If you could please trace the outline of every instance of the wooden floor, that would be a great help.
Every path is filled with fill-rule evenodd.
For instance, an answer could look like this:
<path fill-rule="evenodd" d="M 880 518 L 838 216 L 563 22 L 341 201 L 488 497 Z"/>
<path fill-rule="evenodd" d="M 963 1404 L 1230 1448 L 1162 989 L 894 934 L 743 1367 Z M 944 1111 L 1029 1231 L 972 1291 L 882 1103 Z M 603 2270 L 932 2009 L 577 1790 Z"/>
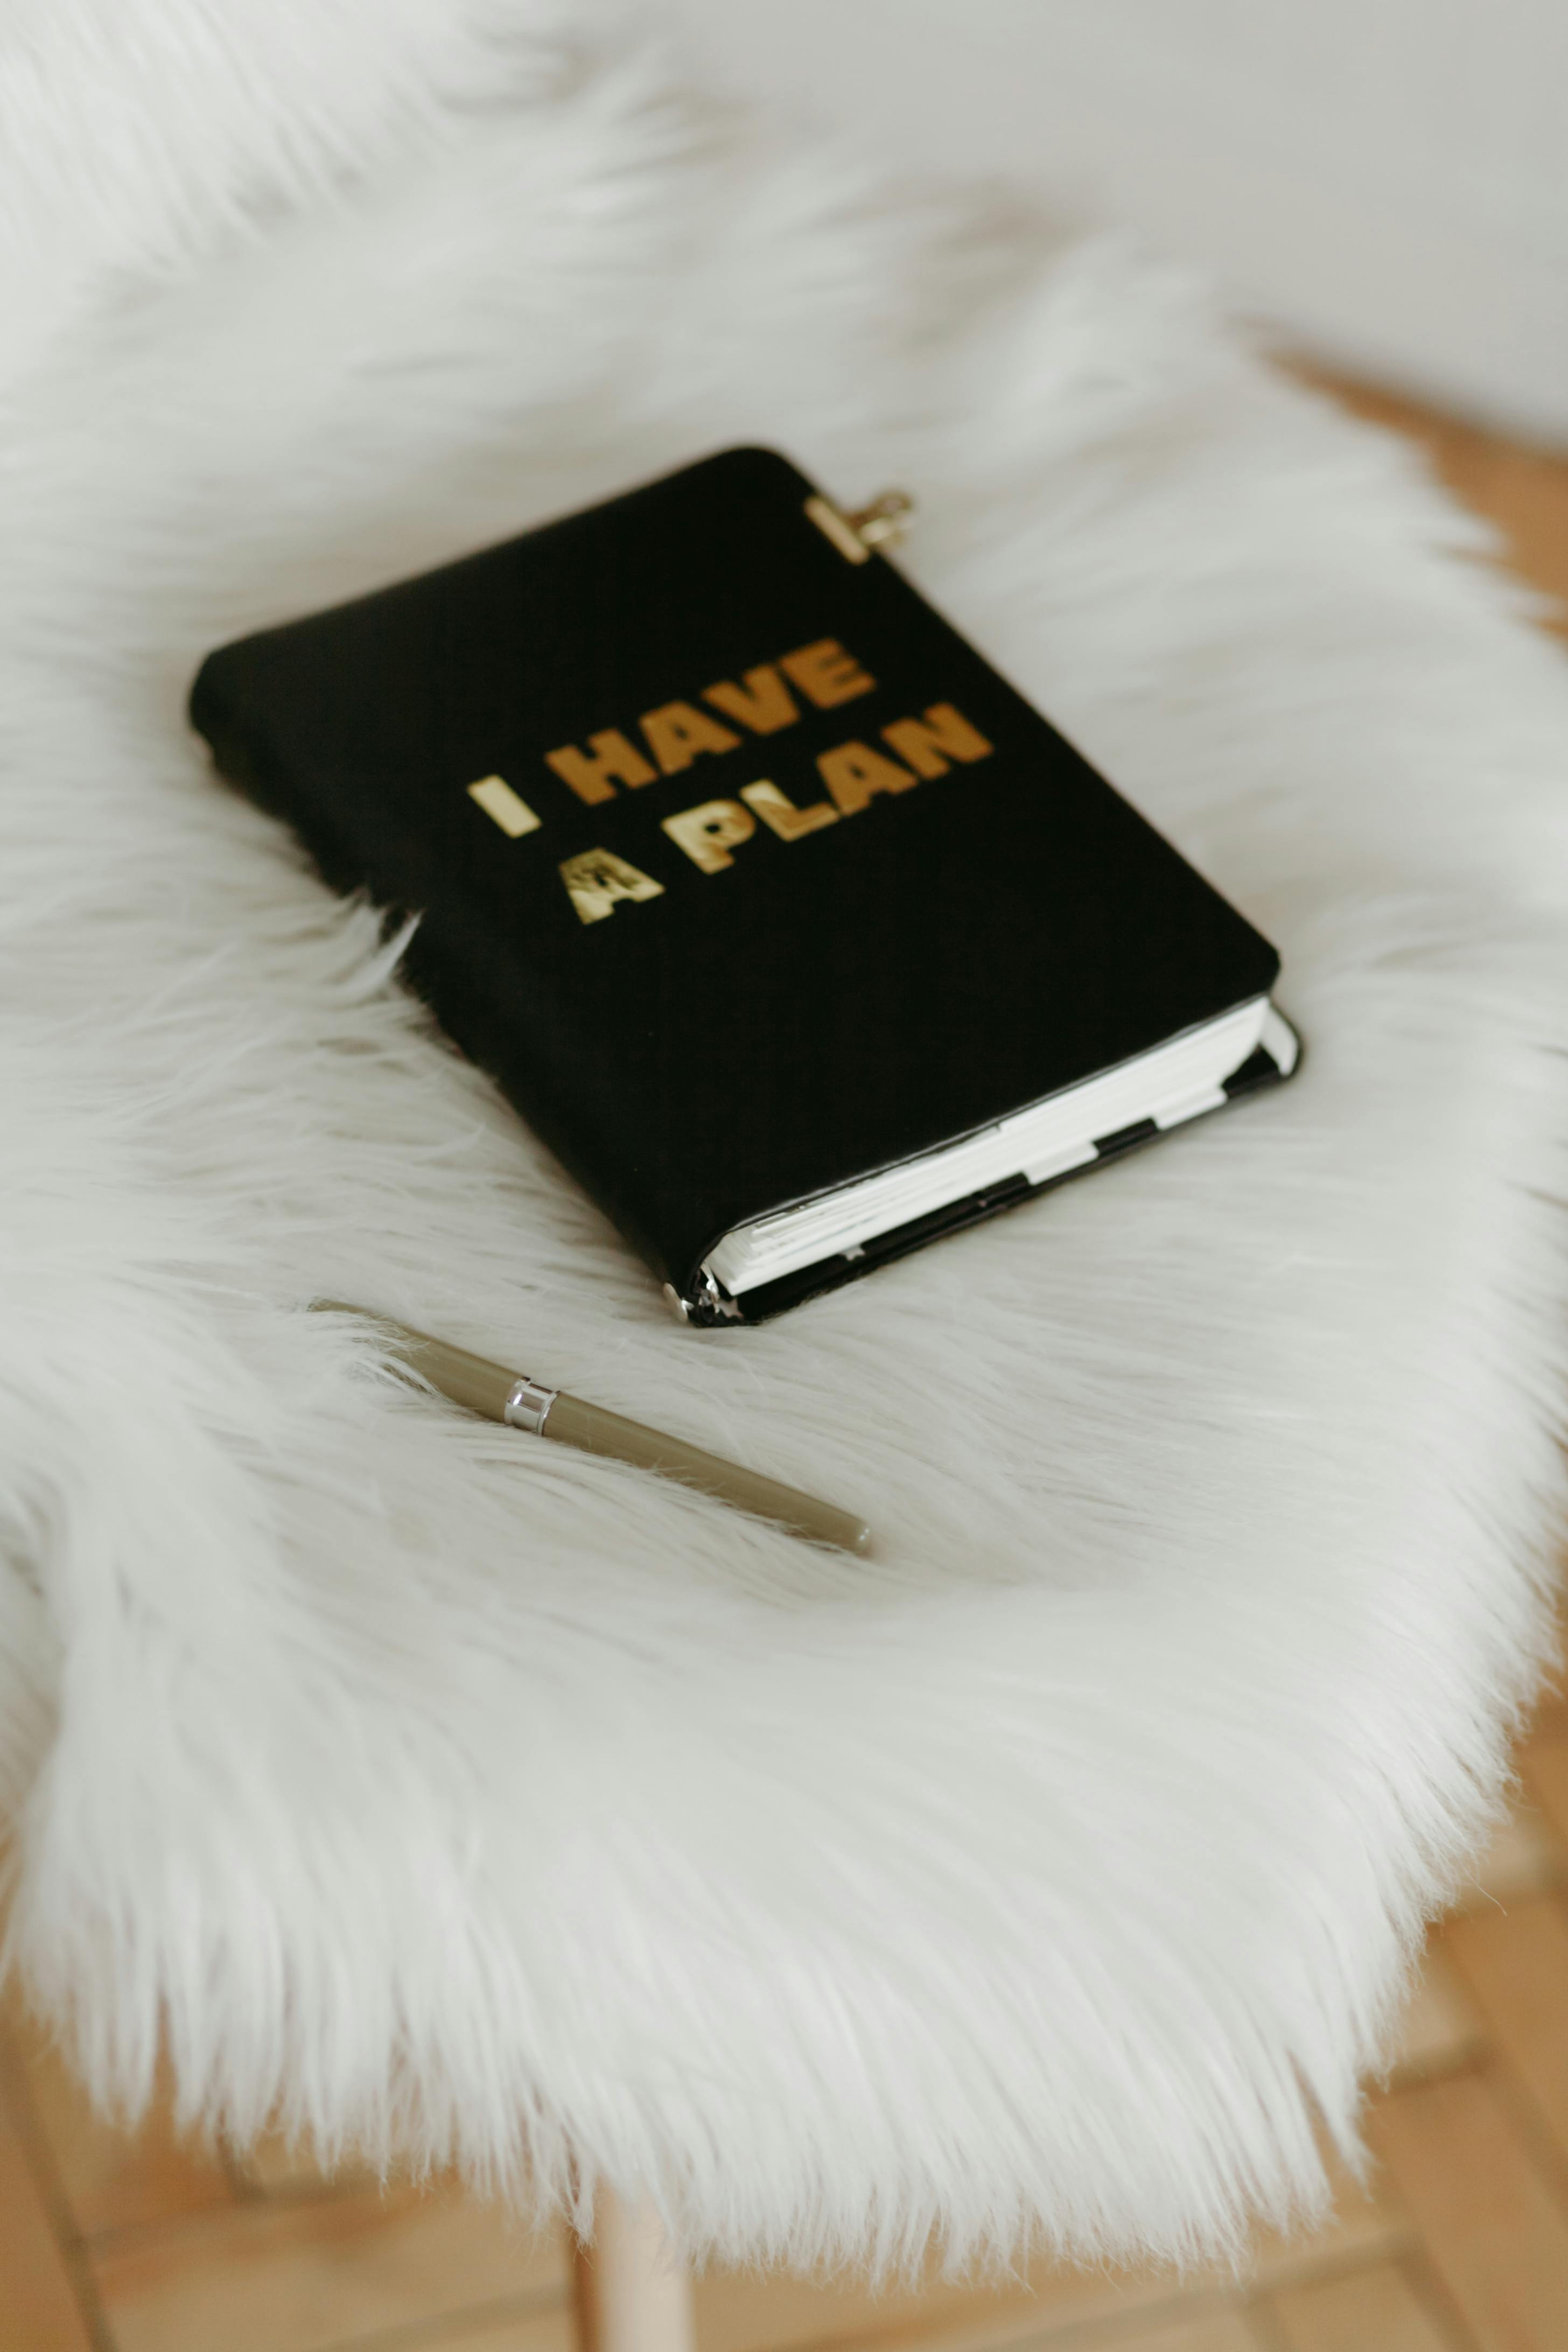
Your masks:
<path fill-rule="evenodd" d="M 1568 455 L 1533 450 L 1432 413 L 1383 392 L 1304 369 L 1300 373 L 1364 418 L 1394 429 L 1417 443 L 1454 494 L 1491 520 L 1500 535 L 1505 561 L 1513 571 L 1557 601 L 1561 609 L 1542 615 L 1547 625 L 1568 636 Z"/>
<path fill-rule="evenodd" d="M 1395 2077 L 1372 2099 L 1368 2134 L 1379 2165 L 1366 2192 L 1345 2181 L 1331 2226 L 1307 2240 L 1259 2242 L 1245 2280 L 1039 2273 L 1008 2289 L 982 2292 L 933 2283 L 922 2293 L 875 2298 L 853 2286 L 720 2273 L 699 2285 L 700 2351 L 984 2352 L 989 2346 L 1093 2352 L 1568 2352 L 1568 1705 L 1547 1708 L 1521 1755 L 1522 1801 L 1463 1908 L 1435 1934 Z M 449 2185 L 427 2192 L 300 2171 L 283 2149 L 264 2149 L 246 2162 L 180 2147 L 163 2116 L 130 2139 L 96 2122 L 56 2058 L 13 2008 L 0 2021 L 0 2352 L 568 2352 L 565 2249 L 554 2237 L 533 2242 Z M 1418 436 L 1458 492 L 1496 518 L 1520 570 L 1568 604 L 1568 463 L 1532 455 L 1369 394 L 1346 392 L 1353 405 Z"/>

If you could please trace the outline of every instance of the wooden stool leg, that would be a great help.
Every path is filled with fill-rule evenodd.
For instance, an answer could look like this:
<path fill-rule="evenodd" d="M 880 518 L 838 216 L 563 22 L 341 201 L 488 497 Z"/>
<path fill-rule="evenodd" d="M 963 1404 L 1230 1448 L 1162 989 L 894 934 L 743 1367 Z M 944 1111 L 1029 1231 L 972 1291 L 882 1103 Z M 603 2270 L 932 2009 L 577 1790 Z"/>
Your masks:
<path fill-rule="evenodd" d="M 633 2209 L 602 2189 L 595 2194 L 593 2243 L 577 2242 L 574 2252 L 574 2286 L 580 2352 L 695 2352 L 690 2277 L 671 2249 L 656 2215 L 648 2209 Z"/>

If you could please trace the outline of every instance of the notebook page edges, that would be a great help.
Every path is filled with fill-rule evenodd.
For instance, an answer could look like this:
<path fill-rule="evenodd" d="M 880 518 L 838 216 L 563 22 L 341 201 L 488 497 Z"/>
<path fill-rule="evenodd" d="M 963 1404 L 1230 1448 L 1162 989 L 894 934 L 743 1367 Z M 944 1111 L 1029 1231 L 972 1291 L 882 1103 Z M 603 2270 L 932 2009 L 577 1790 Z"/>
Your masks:
<path fill-rule="evenodd" d="M 703 1268 L 733 1297 L 854 1247 L 930 1211 L 1013 1174 L 1037 1184 L 1095 1158 L 1097 1139 L 1150 1118 L 1160 1127 L 1174 1125 L 1219 1102 L 1224 1082 L 1258 1047 L 1270 1012 L 1269 999 L 1260 996 L 1219 1018 L 957 1142 L 732 1230 L 709 1255 Z"/>

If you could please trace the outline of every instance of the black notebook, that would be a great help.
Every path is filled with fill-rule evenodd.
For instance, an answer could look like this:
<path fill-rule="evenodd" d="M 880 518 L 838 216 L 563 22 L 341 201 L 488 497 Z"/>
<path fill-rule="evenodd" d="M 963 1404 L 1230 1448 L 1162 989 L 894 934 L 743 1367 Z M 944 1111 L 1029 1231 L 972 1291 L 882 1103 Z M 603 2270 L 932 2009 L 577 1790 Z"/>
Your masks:
<path fill-rule="evenodd" d="M 414 580 L 221 649 L 201 667 L 190 708 L 223 772 L 295 828 L 331 884 L 419 916 L 405 969 L 435 1013 L 606 1212 L 690 1321 L 759 1320 L 1289 1073 L 1298 1043 L 1270 1003 L 1276 952 L 783 457 L 742 447 Z"/>

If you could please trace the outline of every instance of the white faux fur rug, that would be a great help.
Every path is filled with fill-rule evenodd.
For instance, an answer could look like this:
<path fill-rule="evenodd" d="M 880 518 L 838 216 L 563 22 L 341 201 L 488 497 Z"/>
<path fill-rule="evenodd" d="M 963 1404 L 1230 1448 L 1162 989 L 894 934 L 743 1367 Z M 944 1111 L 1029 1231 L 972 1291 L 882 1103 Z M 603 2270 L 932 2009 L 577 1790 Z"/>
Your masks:
<path fill-rule="evenodd" d="M 1510 1720 L 1542 1654 L 1562 1384 L 1568 673 L 1405 455 L 1262 373 L 1180 281 L 1121 251 L 852 185 L 847 168 L 715 118 L 526 0 L 53 0 L 10 9 L 0 35 L 4 355 L 0 562 L 0 1611 L 4 1784 L 16 1820 L 12 1952 L 104 2095 L 136 2102 L 165 2032 L 186 2105 L 244 2138 L 268 2120 L 566 2192 L 570 2164 L 656 2194 L 688 2245 L 740 2256 L 1012 2247 L 1033 2230 L 1077 2254 L 1194 2253 L 1320 2195 L 1312 2117 L 1353 2137 L 1358 2078 L 1384 2049 L 1420 1922 L 1463 1868 L 1500 1786 Z M 334 903 L 278 831 L 206 775 L 181 712 L 205 648 L 749 436 L 778 442 L 848 501 L 898 482 L 922 503 L 911 571 L 1278 943 L 1310 1058 L 1297 1084 L 754 1333 L 680 1334 L 637 1261 L 395 987 L 372 916 Z M 866 1510 L 884 1537 L 870 1564 L 821 1556 L 683 1492 L 486 1427 L 404 1390 L 305 1301 L 354 1296 Z"/>

